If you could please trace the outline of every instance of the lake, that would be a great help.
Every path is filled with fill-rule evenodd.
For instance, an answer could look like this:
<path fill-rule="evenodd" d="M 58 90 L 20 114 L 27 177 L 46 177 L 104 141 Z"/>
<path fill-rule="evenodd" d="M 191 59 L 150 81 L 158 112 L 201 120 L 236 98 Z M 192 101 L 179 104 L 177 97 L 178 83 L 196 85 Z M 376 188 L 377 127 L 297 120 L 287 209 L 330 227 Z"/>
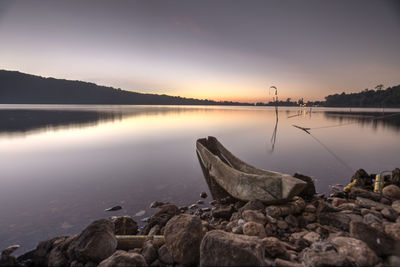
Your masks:
<path fill-rule="evenodd" d="M 122 106 L 54 105 L 0 105 L 0 250 L 12 244 L 20 244 L 19 254 L 35 247 L 39 241 L 56 236 L 78 233 L 93 220 L 114 215 L 132 215 L 137 222 L 155 212 L 148 205 L 153 201 L 169 201 L 181 205 L 189 205 L 198 201 L 200 192 L 205 191 L 210 195 L 196 155 L 195 142 L 199 137 L 216 136 L 223 145 L 241 159 L 257 167 L 292 174 L 296 172 L 310 176 L 315 179 L 317 191 L 321 193 L 329 193 L 329 185 L 348 183 L 353 173 L 359 168 L 363 168 L 371 174 L 400 167 L 400 109 L 353 109 L 278 107 L 278 121 L 274 107 L 181 106 Z M 104 208 L 121 205 L 123 210 L 105 213 Z M 311 128 L 310 135 L 293 125 Z"/>

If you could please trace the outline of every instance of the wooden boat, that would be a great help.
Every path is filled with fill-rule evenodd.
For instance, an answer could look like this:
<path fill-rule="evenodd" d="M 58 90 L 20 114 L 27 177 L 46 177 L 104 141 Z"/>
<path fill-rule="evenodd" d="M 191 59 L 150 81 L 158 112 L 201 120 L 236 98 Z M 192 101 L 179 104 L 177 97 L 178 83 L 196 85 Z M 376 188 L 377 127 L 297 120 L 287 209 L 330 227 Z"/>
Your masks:
<path fill-rule="evenodd" d="M 230 152 L 214 137 L 210 137 L 206 138 L 198 139 L 196 143 L 196 148 L 199 159 L 203 169 L 210 177 L 232 197 L 245 201 L 256 200 L 260 200 L 266 203 L 279 203 L 289 201 L 295 196 L 299 194 L 306 186 L 305 182 L 290 175 L 256 168 L 242 161 L 236 157 Z"/>

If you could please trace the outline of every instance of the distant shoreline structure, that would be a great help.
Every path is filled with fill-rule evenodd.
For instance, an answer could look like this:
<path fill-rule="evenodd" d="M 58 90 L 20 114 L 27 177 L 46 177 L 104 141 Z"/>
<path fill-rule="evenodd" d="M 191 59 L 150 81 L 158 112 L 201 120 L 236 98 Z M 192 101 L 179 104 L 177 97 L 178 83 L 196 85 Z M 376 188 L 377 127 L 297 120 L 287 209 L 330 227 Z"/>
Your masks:
<path fill-rule="evenodd" d="M 177 96 L 171 96 L 164 94 L 151 94 L 134 92 L 95 84 L 87 82 L 61 79 L 49 78 L 23 73 L 16 71 L 0 70 L 0 104 L 76 104 L 99 105 L 103 104 L 110 105 L 206 105 L 215 106 L 219 105 L 226 106 L 297 106 L 346 107 L 355 107 L 396 108 L 400 107 L 400 85 L 395 86 L 382 90 L 383 84 L 377 91 L 366 89 L 359 93 L 346 93 L 330 95 L 325 97 L 326 101 L 312 101 L 304 102 L 302 98 L 298 101 L 293 101 L 289 98 L 285 101 L 264 103 L 260 102 L 256 103 L 252 103 L 228 101 L 218 101 L 203 99 L 188 98 Z"/>

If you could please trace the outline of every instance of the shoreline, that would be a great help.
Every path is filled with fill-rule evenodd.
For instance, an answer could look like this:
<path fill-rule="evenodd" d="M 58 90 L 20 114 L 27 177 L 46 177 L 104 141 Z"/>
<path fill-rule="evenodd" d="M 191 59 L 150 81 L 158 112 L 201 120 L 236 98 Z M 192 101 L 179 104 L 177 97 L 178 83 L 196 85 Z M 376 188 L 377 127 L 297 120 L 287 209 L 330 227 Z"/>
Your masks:
<path fill-rule="evenodd" d="M 314 184 L 310 182 L 302 193 L 286 203 L 267 205 L 257 200 L 246 202 L 236 200 L 230 197 L 212 200 L 205 192 L 201 192 L 198 203 L 180 207 L 171 203 L 153 202 L 150 207 L 158 210 L 152 215 L 139 232 L 138 223 L 129 216 L 112 216 L 107 219 L 96 220 L 79 234 L 54 238 L 40 242 L 36 248 L 16 258 L 12 254 L 20 246 L 11 246 L 2 251 L 0 266 L 123 266 L 248 266 L 348 266 L 398 266 L 400 262 L 400 169 L 396 168 L 383 188 L 381 195 L 373 192 L 373 176 L 360 169 L 350 178 L 353 185 L 347 192 L 333 186 L 334 192 L 328 196 L 316 194 Z M 203 206 L 206 200 L 213 208 Z"/>

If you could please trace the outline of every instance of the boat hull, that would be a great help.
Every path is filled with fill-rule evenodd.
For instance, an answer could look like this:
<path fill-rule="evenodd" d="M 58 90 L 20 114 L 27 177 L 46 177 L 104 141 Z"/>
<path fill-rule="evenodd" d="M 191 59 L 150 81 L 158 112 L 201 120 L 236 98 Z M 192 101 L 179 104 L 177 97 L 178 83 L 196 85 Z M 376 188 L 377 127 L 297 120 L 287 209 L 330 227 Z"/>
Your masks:
<path fill-rule="evenodd" d="M 230 152 L 214 137 L 197 139 L 196 146 L 197 153 L 204 172 L 230 195 L 235 198 L 243 201 L 260 200 L 266 203 L 278 203 L 288 201 L 301 192 L 305 188 L 306 183 L 290 175 L 256 168 L 242 161 L 236 157 Z"/>

